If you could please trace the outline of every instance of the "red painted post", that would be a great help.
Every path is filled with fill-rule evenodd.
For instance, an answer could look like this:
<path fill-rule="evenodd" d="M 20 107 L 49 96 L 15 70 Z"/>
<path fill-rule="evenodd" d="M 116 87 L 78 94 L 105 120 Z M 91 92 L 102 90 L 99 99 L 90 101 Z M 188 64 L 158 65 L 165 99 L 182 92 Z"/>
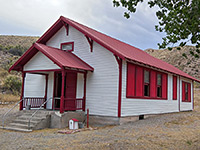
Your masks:
<path fill-rule="evenodd" d="M 60 113 L 64 113 L 64 88 L 65 84 L 64 86 L 65 76 L 65 72 L 63 69 L 62 74 L 62 89 L 61 94 L 60 107 Z"/>
<path fill-rule="evenodd" d="M 118 94 L 118 117 L 121 117 L 121 99 L 122 85 L 122 59 L 116 56 L 115 57 L 118 64 L 119 70 L 119 79 Z"/>
<path fill-rule="evenodd" d="M 89 109 L 87 109 L 87 128 L 89 128 Z"/>
<path fill-rule="evenodd" d="M 84 94 L 83 98 L 82 107 L 83 111 L 85 111 L 86 99 L 86 81 L 87 75 L 88 74 L 84 73 Z"/>
<path fill-rule="evenodd" d="M 21 92 L 20 101 L 24 96 L 24 84 L 26 73 L 22 72 L 22 85 Z M 23 110 L 23 101 L 21 101 L 20 104 L 19 110 Z"/>

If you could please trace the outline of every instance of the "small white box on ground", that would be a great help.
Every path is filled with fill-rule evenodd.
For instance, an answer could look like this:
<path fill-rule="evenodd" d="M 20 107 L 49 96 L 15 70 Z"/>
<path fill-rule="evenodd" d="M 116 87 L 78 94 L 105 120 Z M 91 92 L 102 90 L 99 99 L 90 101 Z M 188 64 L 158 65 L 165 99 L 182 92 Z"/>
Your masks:
<path fill-rule="evenodd" d="M 73 118 L 70 120 L 69 121 L 69 129 L 78 129 L 78 120 Z"/>

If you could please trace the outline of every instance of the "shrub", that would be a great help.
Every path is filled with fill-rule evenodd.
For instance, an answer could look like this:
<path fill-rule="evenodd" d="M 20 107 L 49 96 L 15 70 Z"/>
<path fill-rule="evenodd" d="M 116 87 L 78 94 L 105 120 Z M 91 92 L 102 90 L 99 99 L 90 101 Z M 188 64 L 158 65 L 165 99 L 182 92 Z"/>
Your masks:
<path fill-rule="evenodd" d="M 10 90 L 14 95 L 19 95 L 21 87 L 21 83 L 20 79 L 16 76 L 8 76 L 4 81 L 3 86 L 6 90 Z"/>
<path fill-rule="evenodd" d="M 15 47 L 16 48 L 12 48 L 8 50 L 8 52 L 14 55 L 20 56 L 24 53 L 23 52 L 22 50 Z"/>

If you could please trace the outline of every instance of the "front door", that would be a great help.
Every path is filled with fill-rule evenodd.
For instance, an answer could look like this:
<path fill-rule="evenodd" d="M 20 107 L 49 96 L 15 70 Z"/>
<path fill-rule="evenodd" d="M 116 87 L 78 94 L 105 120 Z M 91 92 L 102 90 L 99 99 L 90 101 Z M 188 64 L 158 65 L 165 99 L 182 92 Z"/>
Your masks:
<path fill-rule="evenodd" d="M 65 95 L 64 106 L 64 110 L 76 110 L 76 95 L 77 79 L 77 73 L 69 72 L 67 72 L 66 75 L 66 80 Z"/>

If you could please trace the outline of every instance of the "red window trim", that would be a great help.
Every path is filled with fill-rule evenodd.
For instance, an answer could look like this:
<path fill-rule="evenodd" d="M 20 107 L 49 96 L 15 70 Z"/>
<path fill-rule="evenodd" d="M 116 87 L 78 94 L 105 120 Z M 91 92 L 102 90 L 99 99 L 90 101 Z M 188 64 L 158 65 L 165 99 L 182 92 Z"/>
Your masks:
<path fill-rule="evenodd" d="M 60 48 L 61 50 L 63 45 L 67 45 L 72 44 L 72 50 L 65 50 L 69 52 L 74 51 L 74 42 L 64 42 L 66 43 L 62 43 L 60 44 Z"/>
<path fill-rule="evenodd" d="M 191 103 L 191 83 L 183 81 L 182 80 L 182 98 L 182 102 L 186 102 Z M 183 96 L 184 93 L 185 95 L 185 91 L 184 92 L 183 90 L 185 90 L 185 87 L 186 83 L 187 84 L 188 90 L 188 96 L 187 100 L 185 96 Z M 184 85 L 183 86 L 183 84 L 184 84 Z"/>
<path fill-rule="evenodd" d="M 168 100 L 168 92 L 167 94 L 168 88 L 168 75 L 165 73 L 160 72 L 156 70 L 151 69 L 141 66 L 133 64 L 129 62 L 127 62 L 127 76 L 126 85 L 127 83 L 126 88 L 126 98 L 139 99 L 144 99 L 159 100 Z M 166 85 L 166 98 L 165 96 L 164 99 L 162 94 L 161 97 L 157 97 L 157 93 L 156 91 L 156 96 L 154 97 L 151 96 L 151 87 L 150 90 L 150 96 L 144 96 L 144 90 L 144 89 L 142 89 L 143 94 L 142 92 L 142 94 L 143 96 L 136 96 L 136 77 L 135 80 L 135 86 L 134 91 L 135 89 L 134 96 L 132 95 L 128 95 L 128 84 L 127 84 L 129 79 L 128 78 L 128 71 L 129 67 L 128 67 L 130 64 L 135 66 L 135 78 L 137 73 L 137 68 L 140 67 L 143 69 L 143 78 L 142 76 L 143 81 L 142 84 L 143 82 L 142 88 L 145 88 L 144 87 L 144 70 L 148 70 L 150 73 L 150 88 L 151 86 L 151 71 L 155 71 L 156 75 L 156 89 L 157 87 L 157 74 L 161 74 L 161 80 L 163 79 L 163 76 L 166 75 L 167 82 Z M 161 89 L 162 91 L 162 86 L 164 85 L 161 84 Z M 161 83 L 162 83 L 164 82 L 161 81 Z"/>
<path fill-rule="evenodd" d="M 148 99 L 155 100 L 153 99 L 158 100 L 168 100 L 166 98 L 158 97 L 150 97 L 146 96 L 142 97 L 136 96 L 126 96 L 126 98 L 139 99 Z"/>
<path fill-rule="evenodd" d="M 173 91 L 172 89 L 173 93 L 173 100 L 177 100 L 177 76 L 173 75 Z"/>

